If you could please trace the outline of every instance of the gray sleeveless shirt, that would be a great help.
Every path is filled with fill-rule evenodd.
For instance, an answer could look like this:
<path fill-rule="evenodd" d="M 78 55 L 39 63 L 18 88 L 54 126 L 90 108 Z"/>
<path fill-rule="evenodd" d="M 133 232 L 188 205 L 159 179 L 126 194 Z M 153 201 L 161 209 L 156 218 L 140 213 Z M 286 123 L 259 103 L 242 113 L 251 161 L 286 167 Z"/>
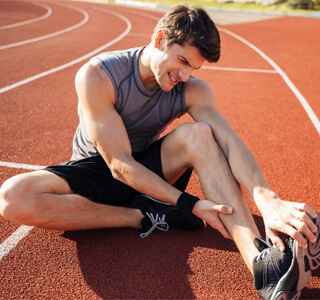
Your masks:
<path fill-rule="evenodd" d="M 169 92 L 163 92 L 159 86 L 152 91 L 145 89 L 141 81 L 138 70 L 138 57 L 143 47 L 122 51 L 108 52 L 100 54 L 92 59 L 97 60 L 103 69 L 108 75 L 112 81 L 115 93 L 115 108 L 121 117 L 127 131 L 133 152 L 140 152 L 146 150 L 152 143 L 158 139 L 160 135 L 171 121 L 184 113 L 186 108 L 185 99 L 185 89 L 186 83 L 180 82 Z M 77 160 L 98 154 L 86 131 L 82 114 L 80 103 L 78 105 L 78 111 L 80 122 L 75 134 L 73 142 L 73 151 L 72 160 Z"/>

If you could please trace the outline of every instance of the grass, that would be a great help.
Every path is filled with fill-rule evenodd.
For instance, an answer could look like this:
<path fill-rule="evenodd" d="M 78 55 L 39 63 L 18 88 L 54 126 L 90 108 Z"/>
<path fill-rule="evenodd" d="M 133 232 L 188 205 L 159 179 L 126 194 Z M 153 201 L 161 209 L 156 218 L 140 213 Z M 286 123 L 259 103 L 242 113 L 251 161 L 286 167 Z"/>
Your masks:
<path fill-rule="evenodd" d="M 236 10 L 251 11 L 273 12 L 288 13 L 310 14 L 310 12 L 319 11 L 320 9 L 320 5 L 318 0 L 315 0 L 313 10 L 302 9 L 292 8 L 292 6 L 297 5 L 299 0 L 289 0 L 285 2 L 280 3 L 280 2 L 270 5 L 263 5 L 253 2 L 241 3 L 229 1 L 228 2 L 220 3 L 214 0 L 190 0 L 186 1 L 174 0 L 137 0 L 143 2 L 155 3 L 161 5 L 167 5 L 171 6 L 176 5 L 182 2 L 186 2 L 192 5 L 198 5 L 204 7 L 211 8 Z"/>

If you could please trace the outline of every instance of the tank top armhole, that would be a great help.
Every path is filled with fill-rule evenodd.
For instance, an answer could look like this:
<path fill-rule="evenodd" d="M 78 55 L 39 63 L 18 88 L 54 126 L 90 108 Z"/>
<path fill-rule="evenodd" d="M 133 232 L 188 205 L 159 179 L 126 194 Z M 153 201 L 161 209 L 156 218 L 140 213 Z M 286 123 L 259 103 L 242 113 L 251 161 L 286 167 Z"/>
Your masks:
<path fill-rule="evenodd" d="M 182 88 L 181 95 L 181 113 L 179 117 L 180 117 L 186 113 L 186 84 L 188 83 L 183 83 L 182 87 L 181 90 Z"/>
<path fill-rule="evenodd" d="M 117 88 L 115 80 L 111 73 L 108 69 L 105 63 L 98 57 L 94 57 L 90 60 L 97 60 L 100 65 L 105 72 L 106 72 L 110 79 L 113 85 L 115 97 L 115 105 L 117 104 L 118 98 L 118 88 Z"/>

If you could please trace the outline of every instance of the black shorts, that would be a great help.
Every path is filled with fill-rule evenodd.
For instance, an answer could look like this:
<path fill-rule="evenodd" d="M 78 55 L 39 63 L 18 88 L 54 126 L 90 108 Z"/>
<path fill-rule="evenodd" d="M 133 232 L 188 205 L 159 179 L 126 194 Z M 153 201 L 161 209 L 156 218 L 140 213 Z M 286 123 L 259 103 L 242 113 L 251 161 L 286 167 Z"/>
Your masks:
<path fill-rule="evenodd" d="M 66 180 L 73 193 L 81 195 L 94 202 L 118 206 L 125 206 L 129 207 L 134 199 L 139 194 L 136 190 L 113 178 L 112 174 L 104 160 L 99 154 L 88 158 L 82 159 L 78 161 L 70 161 L 60 165 L 47 167 L 46 170 L 51 172 Z M 164 179 L 161 164 L 161 146 L 163 139 L 160 139 L 149 147 L 146 151 L 133 154 L 134 159 Z M 187 185 L 191 175 L 192 169 L 188 169 L 176 182 L 174 186 L 183 192 Z"/>

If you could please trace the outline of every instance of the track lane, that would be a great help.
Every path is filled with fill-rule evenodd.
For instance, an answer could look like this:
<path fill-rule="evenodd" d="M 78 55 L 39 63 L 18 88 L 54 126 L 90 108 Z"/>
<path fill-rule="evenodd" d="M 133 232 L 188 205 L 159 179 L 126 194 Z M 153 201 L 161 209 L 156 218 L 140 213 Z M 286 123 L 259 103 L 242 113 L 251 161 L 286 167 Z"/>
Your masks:
<path fill-rule="evenodd" d="M 320 61 L 314 57 L 320 52 L 320 44 L 316 37 L 320 36 L 320 20 L 313 18 L 305 18 L 286 17 L 266 21 L 247 24 L 240 24 L 236 26 L 232 25 L 225 27 L 247 39 L 271 57 L 288 76 L 306 99 L 314 112 L 318 119 L 320 119 L 320 101 L 318 96 L 320 93 L 320 86 L 317 82 L 317 73 L 320 67 Z"/>
<path fill-rule="evenodd" d="M 36 22 L 43 20 L 47 18 L 51 15 L 52 11 L 50 7 L 44 4 L 33 2 L 30 3 L 22 1 L 0 1 L 0 12 L 1 16 L 0 21 L 0 30 L 4 30 L 6 29 L 13 28 Z"/>
<path fill-rule="evenodd" d="M 82 56 L 86 55 L 95 49 L 104 45 L 106 40 L 105 36 L 101 31 L 96 33 L 96 22 L 100 22 L 101 26 L 108 28 L 116 21 L 117 16 L 103 12 L 95 14 L 95 20 L 90 20 L 87 24 L 86 28 L 78 28 L 77 30 L 32 44 L 23 46 L 23 53 L 18 47 L 1 51 L 0 64 L 8 71 L 5 77 L 1 77 L 0 84 L 2 88 L 28 78 L 37 74 L 47 71 L 60 65 L 65 64 Z M 111 40 L 117 37 L 117 33 L 125 30 L 126 26 L 125 22 L 122 22 L 117 29 L 112 32 L 108 38 Z M 87 36 L 86 43 L 82 40 L 83 35 Z M 22 68 L 25 70 L 23 73 L 18 70 Z M 91 11 L 89 15 L 95 12 Z"/>
<path fill-rule="evenodd" d="M 73 9 L 82 13 L 84 17 L 82 21 L 76 24 L 58 31 L 44 35 L 29 39 L 20 41 L 13 43 L 0 46 L 0 50 L 8 49 L 11 48 L 36 42 L 62 34 L 76 29 L 83 25 L 88 21 L 89 17 L 87 13 L 81 9 L 75 8 L 77 7 L 67 6 L 72 9 Z"/>
<path fill-rule="evenodd" d="M 48 17 L 33 23 L 27 24 L 21 27 L 11 28 L 1 31 L 0 40 L 1 46 L 18 42 L 25 40 L 31 39 L 65 29 L 65 28 L 70 27 L 82 21 L 84 17 L 82 12 L 78 11 L 77 8 L 72 8 L 72 3 L 68 4 L 64 7 L 55 2 L 47 3 L 43 1 L 38 3 L 48 6 L 52 10 L 52 14 Z"/>

